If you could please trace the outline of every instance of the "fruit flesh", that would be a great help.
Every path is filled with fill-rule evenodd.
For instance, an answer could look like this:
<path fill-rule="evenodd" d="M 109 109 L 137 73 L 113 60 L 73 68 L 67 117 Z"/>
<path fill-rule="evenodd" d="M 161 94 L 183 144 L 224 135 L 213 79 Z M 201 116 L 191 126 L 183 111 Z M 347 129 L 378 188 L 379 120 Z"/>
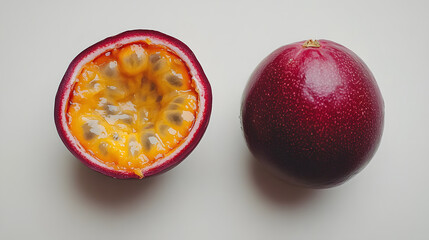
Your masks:
<path fill-rule="evenodd" d="M 136 42 L 107 51 L 92 61 L 84 65 L 76 80 L 69 103 L 67 114 L 67 119 L 70 130 L 84 148 L 96 158 L 114 169 L 132 172 L 143 178 L 141 169 L 154 163 L 159 159 L 167 156 L 185 139 L 193 125 L 198 109 L 198 95 L 188 69 L 181 59 L 164 47 L 144 42 Z"/>

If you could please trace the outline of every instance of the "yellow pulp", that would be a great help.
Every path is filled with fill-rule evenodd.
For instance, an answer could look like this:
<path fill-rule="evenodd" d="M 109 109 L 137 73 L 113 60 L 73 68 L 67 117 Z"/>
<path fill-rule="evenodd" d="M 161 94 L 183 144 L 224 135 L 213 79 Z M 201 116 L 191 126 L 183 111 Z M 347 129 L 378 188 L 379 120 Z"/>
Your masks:
<path fill-rule="evenodd" d="M 151 45 L 145 42 L 140 42 L 123 46 L 105 53 L 83 66 L 81 71 L 76 80 L 70 100 L 67 117 L 70 130 L 84 148 L 96 158 L 115 169 L 133 172 L 143 178 L 141 169 L 152 164 L 161 158 L 166 156 L 179 145 L 185 139 L 193 125 L 198 109 L 198 96 L 196 92 L 187 67 L 182 60 L 167 49 L 161 46 Z"/>

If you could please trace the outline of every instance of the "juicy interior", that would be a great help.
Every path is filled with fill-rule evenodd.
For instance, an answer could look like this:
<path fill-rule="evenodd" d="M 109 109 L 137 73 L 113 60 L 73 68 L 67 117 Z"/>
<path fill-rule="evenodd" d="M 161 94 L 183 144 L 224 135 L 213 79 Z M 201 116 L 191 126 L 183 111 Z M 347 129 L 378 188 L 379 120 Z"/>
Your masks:
<path fill-rule="evenodd" d="M 192 127 L 198 110 L 198 96 L 186 65 L 180 58 L 164 47 L 143 42 L 126 45 L 106 52 L 84 66 L 77 78 L 70 98 L 67 116 L 70 130 L 84 148 L 92 155 L 107 165 L 117 170 L 132 172 L 143 178 L 142 169 L 151 165 L 161 158 L 168 156 L 186 138 Z"/>

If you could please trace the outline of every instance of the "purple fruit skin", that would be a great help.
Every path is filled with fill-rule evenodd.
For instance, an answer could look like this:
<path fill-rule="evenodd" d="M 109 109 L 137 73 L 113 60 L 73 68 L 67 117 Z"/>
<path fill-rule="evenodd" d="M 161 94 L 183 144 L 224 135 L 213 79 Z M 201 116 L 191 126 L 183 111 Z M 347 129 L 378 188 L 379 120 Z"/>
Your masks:
<path fill-rule="evenodd" d="M 380 143 L 384 122 L 384 102 L 374 77 L 364 62 L 350 50 L 332 41 L 320 40 L 320 48 L 303 47 L 304 41 L 284 46 L 275 51 L 262 61 L 251 76 L 243 95 L 241 114 L 242 125 L 247 145 L 256 158 L 260 160 L 289 181 L 294 184 L 312 188 L 327 188 L 343 183 L 362 169 L 374 155 Z"/>

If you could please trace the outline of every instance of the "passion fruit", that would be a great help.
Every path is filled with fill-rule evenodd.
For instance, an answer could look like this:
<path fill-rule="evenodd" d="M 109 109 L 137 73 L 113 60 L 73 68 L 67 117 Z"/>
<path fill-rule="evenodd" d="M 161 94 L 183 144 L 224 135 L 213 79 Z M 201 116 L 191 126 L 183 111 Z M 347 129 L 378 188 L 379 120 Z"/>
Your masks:
<path fill-rule="evenodd" d="M 286 45 L 276 50 L 261 62 L 251 76 L 243 95 L 241 113 L 242 127 L 247 144 L 254 156 L 289 182 L 301 186 L 313 188 L 322 188 L 331 187 L 342 183 L 360 171 L 370 160 L 378 148 L 382 135 L 384 120 L 384 103 L 375 79 L 368 67 L 355 53 L 343 46 L 328 40 L 309 40 Z"/>
<path fill-rule="evenodd" d="M 116 178 L 143 178 L 169 170 L 185 159 L 198 144 L 207 127 L 211 113 L 212 97 L 210 84 L 193 52 L 182 42 L 172 37 L 156 31 L 148 30 L 132 30 L 110 37 L 91 46 L 78 55 L 70 64 L 59 86 L 55 101 L 55 121 L 58 132 L 65 145 L 75 156 L 92 169 Z"/>

